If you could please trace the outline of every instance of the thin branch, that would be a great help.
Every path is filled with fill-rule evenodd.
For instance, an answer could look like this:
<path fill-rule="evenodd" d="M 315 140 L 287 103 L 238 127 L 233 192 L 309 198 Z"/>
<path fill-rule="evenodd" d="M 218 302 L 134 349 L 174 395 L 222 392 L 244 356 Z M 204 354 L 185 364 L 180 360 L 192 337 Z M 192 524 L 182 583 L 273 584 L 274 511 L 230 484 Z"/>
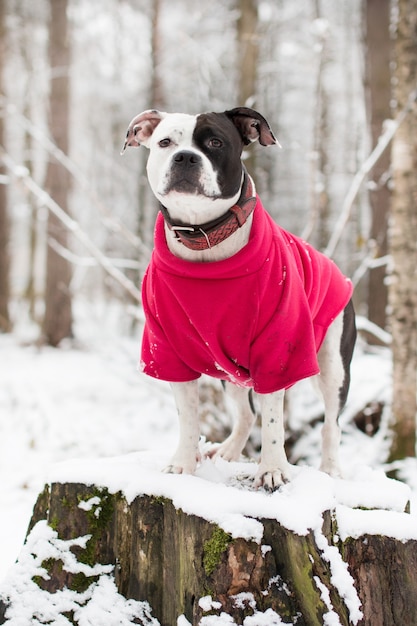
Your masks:
<path fill-rule="evenodd" d="M 380 327 L 363 316 L 357 315 L 356 318 L 356 323 L 358 331 L 368 333 L 372 335 L 379 340 L 379 341 L 387 346 L 391 345 L 392 341 L 392 335 L 381 328 Z"/>
<path fill-rule="evenodd" d="M 364 162 L 354 177 L 343 204 L 340 216 L 337 222 L 332 235 L 324 252 L 328 256 L 333 256 L 336 248 L 344 231 L 346 225 L 350 217 L 352 207 L 357 195 L 364 180 L 367 175 L 379 159 L 393 138 L 395 134 L 409 112 L 417 96 L 417 90 L 413 90 L 408 97 L 407 103 L 403 109 L 398 115 L 395 120 L 386 120 L 384 132 L 380 136 L 376 146 L 368 157 Z"/>
<path fill-rule="evenodd" d="M 119 270 L 114 266 L 109 258 L 105 256 L 82 229 L 78 223 L 73 219 L 53 200 L 49 194 L 38 185 L 28 173 L 27 168 L 18 165 L 0 145 L 0 155 L 5 165 L 14 175 L 18 179 L 37 197 L 41 204 L 54 214 L 73 235 L 84 245 L 91 255 L 107 273 L 119 283 L 137 302 L 141 302 L 141 293 L 131 281 Z"/>
<path fill-rule="evenodd" d="M 374 258 L 369 255 L 365 257 L 356 269 L 352 277 L 352 282 L 355 287 L 366 274 L 369 269 L 373 269 L 384 266 L 389 265 L 391 259 L 391 255 L 385 255 L 381 257 Z"/>
<path fill-rule="evenodd" d="M 25 116 L 19 112 L 16 106 L 8 102 L 6 96 L 0 95 L 0 105 L 7 113 L 15 116 L 19 121 L 19 123 L 27 132 L 71 174 L 81 188 L 88 196 L 104 217 L 104 225 L 113 231 L 120 234 L 134 247 L 141 250 L 149 256 L 151 252 L 139 237 L 135 235 L 118 220 L 113 217 L 109 209 L 105 206 L 97 195 L 92 191 L 90 182 L 85 176 L 78 166 L 60 149 L 47 136 L 39 127 L 35 125 Z"/>
<path fill-rule="evenodd" d="M 87 257 L 84 257 L 77 255 L 67 248 L 61 245 L 55 238 L 49 237 L 48 239 L 48 243 L 55 252 L 72 264 L 84 267 L 94 267 L 98 265 L 98 261 L 91 256 Z M 105 257 L 114 267 L 123 269 L 140 270 L 141 268 L 141 264 L 134 260 L 111 257 Z"/>

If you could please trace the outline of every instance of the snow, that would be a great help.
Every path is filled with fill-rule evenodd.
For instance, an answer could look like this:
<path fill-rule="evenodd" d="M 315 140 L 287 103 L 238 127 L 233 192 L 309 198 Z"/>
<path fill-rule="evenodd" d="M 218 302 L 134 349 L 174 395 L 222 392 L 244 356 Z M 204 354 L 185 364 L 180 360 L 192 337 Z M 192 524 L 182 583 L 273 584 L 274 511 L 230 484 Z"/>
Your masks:
<path fill-rule="evenodd" d="M 334 612 L 330 597 L 330 593 L 327 587 L 323 584 L 318 576 L 313 576 L 314 580 L 321 594 L 321 598 L 323 602 L 328 609 L 328 612 L 323 616 L 323 620 L 324 626 L 340 626 L 340 621 L 338 615 Z"/>
<path fill-rule="evenodd" d="M 282 621 L 279 615 L 271 609 L 266 610 L 268 611 L 263 612 L 255 610 L 253 615 L 245 617 L 243 621 L 243 626 L 284 626 L 290 623 Z M 225 613 L 221 613 L 219 616 L 213 615 L 203 617 L 200 622 L 200 626 L 235 626 L 236 622 L 230 616 Z M 178 621 L 177 626 L 190 626 L 188 621 Z"/>
<path fill-rule="evenodd" d="M 38 347 L 30 342 L 32 335 L 25 330 L 14 335 L 0 335 L 0 470 L 0 495 L 2 506 L 0 521 L 0 581 L 15 559 L 23 542 L 34 503 L 47 478 L 47 469 L 55 462 L 75 457 L 103 457 L 151 448 L 156 440 L 163 446 L 175 446 L 177 437 L 174 403 L 168 386 L 138 375 L 136 367 L 139 350 L 139 337 L 128 339 L 109 337 L 100 313 L 90 314 L 91 319 L 77 335 L 81 337 L 78 347 L 59 350 Z M 108 326 L 114 327 L 120 323 L 119 316 L 110 309 L 106 313 Z"/>
<path fill-rule="evenodd" d="M 95 510 L 95 515 L 96 513 L 98 517 L 99 515 L 100 509 L 98 506 L 100 503 L 100 498 L 97 496 L 95 496 L 86 501 L 82 501 L 78 504 L 78 508 L 79 508 L 85 511 L 90 511 L 93 507 L 97 507 Z"/>
<path fill-rule="evenodd" d="M 127 600 L 119 594 L 111 574 L 114 566 L 97 564 L 93 567 L 78 562 L 70 548 L 76 545 L 84 548 L 89 536 L 67 541 L 59 540 L 56 534 L 44 520 L 37 523 L 28 537 L 28 541 L 21 550 L 18 563 L 13 568 L 10 576 L 2 586 L 2 592 L 10 605 L 7 614 L 7 622 L 12 626 L 52 623 L 57 626 L 69 625 L 74 623 L 64 615 L 73 612 L 76 623 L 82 626 L 100 624 L 104 626 L 128 626 L 137 617 L 143 626 L 158 626 L 159 622 L 151 616 L 151 610 L 147 602 L 139 602 L 131 599 Z M 66 571 L 99 577 L 97 581 L 90 585 L 86 591 L 81 593 L 64 588 L 53 593 L 41 589 L 32 578 L 37 577 L 47 579 L 48 575 L 42 564 L 47 558 L 60 559 Z"/>
<path fill-rule="evenodd" d="M 211 596 L 205 596 L 201 598 L 200 598 L 198 603 L 200 608 L 205 612 L 208 612 L 213 609 L 220 609 L 221 607 L 221 603 L 213 600 Z"/>
<path fill-rule="evenodd" d="M 347 603 L 353 625 L 361 619 L 360 604 L 348 570 L 336 547 L 329 546 L 322 532 L 322 511 L 335 510 L 339 539 L 379 533 L 404 541 L 417 538 L 414 504 L 417 488 L 415 459 L 408 459 L 400 468 L 407 484 L 387 479 L 383 470 L 387 451 L 390 392 L 390 351 L 381 348 L 370 351 L 360 344 L 354 360 L 351 396 L 342 418 L 343 433 L 341 455 L 344 479 L 333 479 L 315 469 L 319 466 L 319 427 L 308 427 L 295 448 L 295 454 L 307 460 L 308 466 L 292 466 L 292 481 L 273 494 L 253 490 L 250 483 L 257 467 L 255 462 L 230 463 L 203 459 L 194 477 L 161 473 L 175 448 L 178 435 L 176 412 L 169 386 L 136 372 L 140 338 L 124 336 L 118 325 L 118 312 L 106 311 L 106 323 L 91 316 L 78 331 L 79 343 L 59 350 L 35 347 L 27 334 L 0 335 L 0 417 L 0 496 L 3 508 L 0 518 L 0 593 L 15 600 L 11 626 L 36 623 L 28 617 L 34 605 L 43 617 L 51 610 L 50 620 L 57 625 L 70 623 L 60 613 L 63 606 L 77 613 L 78 624 L 127 624 L 137 617 L 143 624 L 158 625 L 146 603 L 123 599 L 117 592 L 112 571 L 97 565 L 97 581 L 82 595 L 65 589 L 52 597 L 32 583 L 32 575 L 45 576 L 40 563 L 59 551 L 73 572 L 89 566 L 77 562 L 69 548 L 72 543 L 59 540 L 53 530 L 40 521 L 22 546 L 34 503 L 45 482 L 62 481 L 94 483 L 107 487 L 112 493 L 121 490 L 130 503 L 139 493 L 170 497 L 177 507 L 216 523 L 234 537 L 242 537 L 262 543 L 263 525 L 256 518 L 274 519 L 301 536 L 313 530 L 318 547 L 329 562 L 333 584 Z M 352 415 L 375 399 L 388 405 L 378 432 L 371 438 L 352 425 Z M 304 384 L 291 394 L 292 426 L 302 430 L 304 422 L 319 414 L 315 397 Z M 254 615 L 245 619 L 243 626 L 285 624 L 274 611 L 259 612 L 254 604 Z M 235 624 L 231 617 L 223 613 L 203 616 L 201 626 Z M 316 583 L 328 609 L 324 623 L 333 626 L 339 622 L 325 590 Z M 204 612 L 221 609 L 210 596 L 199 599 Z M 99 505 L 95 497 L 78 505 L 86 511 Z M 178 616 L 178 626 L 188 626 L 185 616 Z M 202 457 L 210 444 L 201 439 Z M 236 597 L 236 602 L 252 602 L 251 598 Z M 402 512 L 411 500 L 411 515 Z M 262 546 L 264 555 L 270 546 Z"/>
<path fill-rule="evenodd" d="M 405 542 L 409 540 L 417 540 L 417 528 L 415 515 L 409 515 L 393 511 L 363 510 L 352 509 L 341 504 L 336 510 L 339 533 L 342 542 L 348 537 L 357 538 L 364 535 L 383 535 Z"/>
<path fill-rule="evenodd" d="M 323 559 L 330 564 L 331 576 L 331 582 L 337 590 L 347 606 L 352 624 L 357 624 L 359 620 L 363 617 L 362 611 L 360 609 L 361 604 L 354 585 L 353 579 L 348 570 L 348 565 L 344 562 L 338 549 L 334 546 L 329 545 L 321 530 L 317 528 L 314 533 L 317 547 L 321 550 Z M 328 604 L 329 613 L 332 614 L 332 608 Z"/>

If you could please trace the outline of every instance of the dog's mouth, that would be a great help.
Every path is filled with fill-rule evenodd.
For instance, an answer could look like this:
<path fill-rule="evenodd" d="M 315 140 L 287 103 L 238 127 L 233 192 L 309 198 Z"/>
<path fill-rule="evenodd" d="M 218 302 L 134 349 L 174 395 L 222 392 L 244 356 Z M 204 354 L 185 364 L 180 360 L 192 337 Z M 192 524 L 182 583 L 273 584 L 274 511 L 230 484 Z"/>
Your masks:
<path fill-rule="evenodd" d="M 170 179 L 165 187 L 163 195 L 165 196 L 172 192 L 175 192 L 183 194 L 194 195 L 208 196 L 204 189 L 203 185 L 198 181 L 185 177 L 175 176 L 170 178 Z"/>

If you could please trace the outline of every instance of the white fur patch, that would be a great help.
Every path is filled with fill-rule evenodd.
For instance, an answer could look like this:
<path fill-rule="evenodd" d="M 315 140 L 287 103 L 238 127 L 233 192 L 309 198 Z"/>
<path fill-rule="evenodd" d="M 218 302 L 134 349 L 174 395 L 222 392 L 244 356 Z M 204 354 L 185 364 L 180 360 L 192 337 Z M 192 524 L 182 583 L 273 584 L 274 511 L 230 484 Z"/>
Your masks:
<path fill-rule="evenodd" d="M 213 219 L 224 212 L 234 203 L 235 199 L 224 199 L 220 197 L 221 193 L 216 172 L 211 162 L 193 143 L 193 135 L 196 125 L 197 116 L 177 113 L 166 116 L 156 128 L 148 144 L 150 154 L 147 165 L 148 179 L 153 192 L 158 199 L 168 208 L 172 217 L 188 223 L 201 223 Z M 199 178 L 200 194 L 185 194 L 174 191 L 167 192 L 171 173 L 172 161 L 176 154 L 183 150 L 195 151 L 202 161 L 201 173 Z M 161 146 L 160 142 L 165 139 L 169 139 L 171 143 L 166 147 Z"/>

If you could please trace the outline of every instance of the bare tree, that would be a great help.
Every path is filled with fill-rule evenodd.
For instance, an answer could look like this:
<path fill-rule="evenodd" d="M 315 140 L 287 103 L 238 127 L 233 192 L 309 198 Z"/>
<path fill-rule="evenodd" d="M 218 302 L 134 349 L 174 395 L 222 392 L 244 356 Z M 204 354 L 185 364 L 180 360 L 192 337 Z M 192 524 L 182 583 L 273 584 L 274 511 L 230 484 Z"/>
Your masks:
<path fill-rule="evenodd" d="M 317 69 L 316 86 L 314 133 L 313 141 L 314 167 L 312 205 L 313 223 L 317 220 L 317 239 L 315 243 L 319 249 L 323 249 L 329 238 L 329 219 L 331 211 L 329 192 L 329 180 L 331 172 L 330 146 L 329 119 L 329 113 L 330 97 L 324 74 L 330 59 L 327 28 L 317 34 L 317 39 L 319 43 L 319 60 Z M 316 23 L 323 19 L 320 0 L 313 0 L 313 7 Z"/>
<path fill-rule="evenodd" d="M 166 101 L 164 95 L 164 82 L 161 73 L 162 37 L 160 29 L 161 11 L 161 0 L 155 0 L 150 7 L 150 23 L 151 35 L 150 39 L 151 47 L 151 79 L 149 87 L 149 106 L 156 109 L 165 110 L 166 106 Z M 148 184 L 146 175 L 147 151 L 142 149 L 139 153 L 138 160 L 139 160 L 138 175 L 139 179 L 138 198 L 138 235 L 148 247 L 152 248 L 154 224 L 156 211 L 156 203 Z"/>
<path fill-rule="evenodd" d="M 417 395 L 417 213 L 416 209 L 417 187 L 417 117 L 416 96 L 417 72 L 417 47 L 416 43 L 417 21 L 417 0 L 397 0 L 396 23 L 392 25 L 395 33 L 394 50 L 395 67 L 393 77 L 394 90 L 393 98 L 399 111 L 404 107 L 412 94 L 410 110 L 395 135 L 392 146 L 392 162 L 394 186 L 392 197 L 389 245 L 392 258 L 392 270 L 389 292 L 389 300 L 391 312 L 391 327 L 393 339 L 393 396 L 394 438 L 391 454 L 391 460 L 415 455 L 416 431 Z"/>
<path fill-rule="evenodd" d="M 6 332 L 10 330 L 9 301 L 10 292 L 9 279 L 9 268 L 10 264 L 8 248 L 10 231 L 7 201 L 5 167 L 0 160 L 0 331 Z M 5 6 L 5 2 L 0 2 L 0 93 L 3 92 L 3 84 L 2 80 L 6 49 Z M 0 145 L 4 145 L 4 120 L 3 113 L 0 109 Z"/>
<path fill-rule="evenodd" d="M 257 73 L 259 53 L 258 11 L 257 0 L 239 0 L 238 4 L 239 16 L 237 22 L 238 58 L 239 75 L 238 82 L 238 100 L 237 105 L 242 106 L 253 106 L 257 92 Z M 246 159 L 246 164 L 250 172 L 255 175 L 255 163 L 256 155 L 255 150 L 251 150 Z"/>
<path fill-rule="evenodd" d="M 49 51 L 51 78 L 50 103 L 50 131 L 54 142 L 64 153 L 68 153 L 69 135 L 69 76 L 70 54 L 67 12 L 68 0 L 50 0 Z M 71 272 L 70 262 L 56 252 L 55 247 L 48 246 L 45 300 L 45 312 L 43 326 L 43 335 L 46 342 L 53 346 L 57 346 L 61 340 L 72 336 L 72 312 L 70 288 Z M 57 160 L 51 160 L 48 165 L 46 180 L 46 187 L 51 197 L 64 211 L 68 212 L 68 196 L 70 185 L 70 174 Z M 48 214 L 48 237 L 58 242 L 60 246 L 67 248 L 68 232 L 52 212 Z"/>
<path fill-rule="evenodd" d="M 376 145 L 382 131 L 384 121 L 390 118 L 390 98 L 391 94 L 390 79 L 390 63 L 391 51 L 389 27 L 390 15 L 390 0 L 366 0 L 365 7 L 366 41 L 365 53 L 368 114 L 369 118 L 372 142 L 372 148 Z M 390 191 L 388 187 L 390 160 L 390 153 L 387 149 L 381 156 L 372 171 L 370 177 L 373 182 L 369 194 L 372 215 L 371 220 L 370 238 L 373 246 L 372 253 L 375 259 L 387 255 L 388 214 L 390 199 Z M 388 294 L 385 282 L 386 272 L 386 266 L 382 265 L 369 270 L 368 305 L 368 316 L 370 321 L 385 329 Z"/>
<path fill-rule="evenodd" d="M 25 98 L 23 104 L 23 116 L 30 121 L 33 111 L 32 94 L 36 93 L 39 99 L 39 82 L 37 73 L 34 69 L 34 27 L 39 25 L 35 22 L 45 17 L 39 18 L 39 7 L 27 3 L 23 5 L 18 38 L 19 46 L 18 53 L 21 58 L 24 70 L 25 84 Z M 40 208 L 32 194 L 27 199 L 30 215 L 28 245 L 28 273 L 25 291 L 25 297 L 28 303 L 30 317 L 36 321 L 37 275 L 37 269 L 36 265 L 37 257 L 40 248 L 39 235 L 39 222 Z M 36 152 L 36 140 L 26 127 L 24 133 L 24 165 L 31 176 L 34 172 L 34 156 Z"/>
<path fill-rule="evenodd" d="M 152 106 L 158 109 L 165 110 L 165 101 L 163 84 L 163 80 L 161 76 L 161 36 L 160 28 L 161 6 L 161 0 L 155 0 L 152 4 L 151 11 L 151 58 L 152 72 L 150 90 L 150 98 Z"/>
<path fill-rule="evenodd" d="M 251 106 L 255 97 L 258 59 L 259 54 L 258 29 L 258 12 L 256 0 L 239 0 L 239 17 L 237 23 L 237 29 L 239 52 L 239 66 L 241 69 L 239 79 L 239 105 L 244 105 Z"/>

